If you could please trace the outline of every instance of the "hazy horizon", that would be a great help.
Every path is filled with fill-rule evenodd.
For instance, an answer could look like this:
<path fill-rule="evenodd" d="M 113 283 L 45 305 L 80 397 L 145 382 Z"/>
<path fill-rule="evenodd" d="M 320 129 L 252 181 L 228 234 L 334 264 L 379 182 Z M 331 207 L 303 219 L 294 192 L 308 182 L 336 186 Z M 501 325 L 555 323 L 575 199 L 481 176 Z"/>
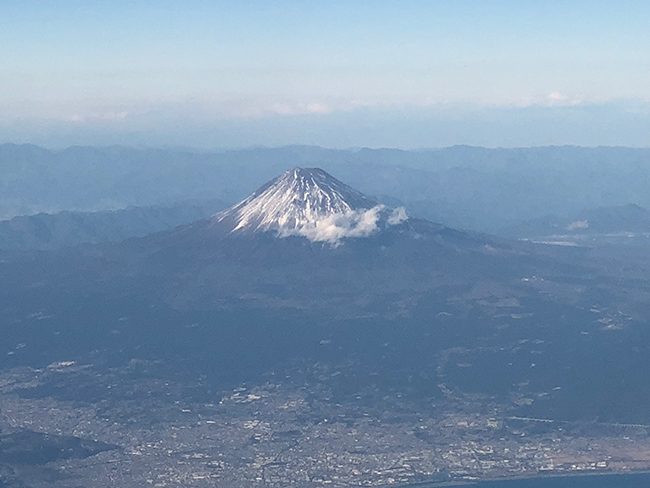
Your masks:
<path fill-rule="evenodd" d="M 500 145 L 491 146 L 485 145 L 462 144 L 464 143 L 436 146 L 426 146 L 405 148 L 390 146 L 343 146 L 339 147 L 313 144 L 305 144 L 295 143 L 272 145 L 256 144 L 228 147 L 222 146 L 206 147 L 176 144 L 161 144 L 157 145 L 139 144 L 123 144 L 119 143 L 107 144 L 91 144 L 50 145 L 24 141 L 1 141 L 0 146 L 31 146 L 55 153 L 78 148 L 103 149 L 120 148 L 139 151 L 158 151 L 181 152 L 203 154 L 216 154 L 230 152 L 241 152 L 259 150 L 279 150 L 295 148 L 310 148 L 331 151 L 356 152 L 365 150 L 390 151 L 400 151 L 410 153 L 429 152 L 447 150 L 457 148 L 463 148 L 495 150 L 518 150 L 554 148 L 602 149 L 622 149 L 643 150 L 650 149 L 650 146 L 614 145 L 547 144 L 543 145 L 514 145 L 510 146 Z"/>
<path fill-rule="evenodd" d="M 448 147 L 456 145 L 467 145 L 485 147 L 532 147 L 552 145 L 650 147 L 650 103 L 636 100 L 569 106 L 483 107 L 476 105 L 440 105 L 433 107 L 366 107 L 323 114 L 268 114 L 256 117 L 230 118 L 209 111 L 210 106 L 197 104 L 170 104 L 115 118 L 92 118 L 76 121 L 32 118 L 9 120 L 0 116 L 0 143 L 29 143 L 52 148 L 61 148 L 76 145 L 104 146 L 109 145 L 160 147 L 191 147 L 199 149 L 238 149 L 255 146 L 278 147 L 289 145 L 310 145 L 341 149 L 356 147 L 413 149 Z"/>
<path fill-rule="evenodd" d="M 10 0 L 0 6 L 0 136 L 0 142 L 32 143 L 52 147 L 75 145 L 131 145 L 241 148 L 255 145 L 276 146 L 302 144 L 336 147 L 441 147 L 463 144 L 491 147 L 561 145 L 650 147 L 650 61 L 648 24 L 650 8 L 645 2 L 515 2 L 508 0 L 485 2 L 337 2 L 319 3 L 209 2 L 190 0 L 179 10 L 173 1 L 112 2 L 110 8 L 98 2 L 21 2 Z"/>

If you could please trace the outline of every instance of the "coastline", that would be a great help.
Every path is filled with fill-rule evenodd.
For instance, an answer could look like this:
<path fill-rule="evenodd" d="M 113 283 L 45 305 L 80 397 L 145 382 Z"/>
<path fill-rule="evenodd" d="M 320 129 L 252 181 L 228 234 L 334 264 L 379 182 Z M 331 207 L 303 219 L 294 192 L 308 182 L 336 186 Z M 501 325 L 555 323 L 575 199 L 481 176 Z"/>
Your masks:
<path fill-rule="evenodd" d="M 592 478 L 596 477 L 600 478 L 635 477 L 647 476 L 650 482 L 650 467 L 649 469 L 626 471 L 607 471 L 591 472 L 569 473 L 522 475 L 492 478 L 486 478 L 466 480 L 460 479 L 441 482 L 429 481 L 422 481 L 397 485 L 381 485 L 384 486 L 392 486 L 398 488 L 438 488 L 459 486 L 482 487 L 488 488 L 498 483 L 504 483 L 513 484 L 519 482 L 542 480 L 557 480 L 577 478 Z"/>

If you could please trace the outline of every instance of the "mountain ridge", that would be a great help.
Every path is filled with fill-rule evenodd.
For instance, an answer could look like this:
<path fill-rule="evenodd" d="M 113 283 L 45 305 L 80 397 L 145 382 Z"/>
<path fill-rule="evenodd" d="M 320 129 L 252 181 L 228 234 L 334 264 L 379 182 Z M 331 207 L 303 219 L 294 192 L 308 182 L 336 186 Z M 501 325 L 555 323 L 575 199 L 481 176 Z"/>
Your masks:
<path fill-rule="evenodd" d="M 9 220 L 0 221 L 0 249 L 9 250 L 51 250 L 83 244 L 96 244 L 108 242 L 117 242 L 134 237 L 143 237 L 150 234 L 167 230 L 208 217 L 216 211 L 224 208 L 226 204 L 218 199 L 209 201 L 181 202 L 167 206 L 131 207 L 114 211 L 80 212 L 65 211 L 53 213 L 43 213 L 15 217 Z"/>

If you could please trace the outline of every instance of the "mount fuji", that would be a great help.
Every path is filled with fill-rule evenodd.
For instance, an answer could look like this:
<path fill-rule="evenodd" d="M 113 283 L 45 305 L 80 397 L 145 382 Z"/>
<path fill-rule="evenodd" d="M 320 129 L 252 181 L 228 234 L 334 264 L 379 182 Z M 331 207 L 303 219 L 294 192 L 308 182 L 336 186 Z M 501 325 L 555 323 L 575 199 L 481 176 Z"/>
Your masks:
<path fill-rule="evenodd" d="M 241 202 L 208 218 L 168 231 L 105 247 L 98 261 L 96 248 L 88 250 L 96 264 L 86 264 L 85 268 L 101 266 L 111 275 L 102 281 L 125 293 L 141 294 L 143 290 L 175 308 L 280 308 L 320 310 L 347 316 L 406 313 L 419 303 L 431 303 L 431 294 L 450 287 L 472 286 L 485 281 L 504 282 L 519 288 L 522 273 L 533 273 L 542 263 L 525 245 L 485 235 L 455 230 L 432 222 L 408 216 L 404 208 L 390 208 L 354 189 L 319 168 L 293 168 L 267 183 Z"/>
<path fill-rule="evenodd" d="M 383 228 L 401 223 L 408 218 L 403 208 L 390 209 L 350 187 L 318 168 L 293 168 L 260 188 L 249 197 L 233 207 L 217 214 L 213 219 L 217 225 L 227 228 L 232 233 L 275 232 L 279 237 L 302 236 L 313 242 L 329 242 L 333 244 L 339 244 L 343 238 L 356 237 L 366 237 L 377 232 Z"/>
<path fill-rule="evenodd" d="M 267 183 L 241 202 L 208 218 L 168 231 L 109 245 L 77 248 L 35 258 L 32 266 L 21 265 L 13 279 L 7 269 L 6 278 L 28 283 L 46 280 L 55 288 L 74 294 L 109 288 L 112 295 L 147 296 L 159 303 L 176 308 L 281 308 L 324 310 L 341 315 L 406 313 L 404 304 L 430 303 L 430 294 L 442 287 L 464 286 L 490 280 L 514 282 L 540 261 L 520 245 L 489 236 L 458 231 L 429 221 L 408 217 L 404 208 L 390 208 L 352 188 L 320 169 L 293 168 Z"/>

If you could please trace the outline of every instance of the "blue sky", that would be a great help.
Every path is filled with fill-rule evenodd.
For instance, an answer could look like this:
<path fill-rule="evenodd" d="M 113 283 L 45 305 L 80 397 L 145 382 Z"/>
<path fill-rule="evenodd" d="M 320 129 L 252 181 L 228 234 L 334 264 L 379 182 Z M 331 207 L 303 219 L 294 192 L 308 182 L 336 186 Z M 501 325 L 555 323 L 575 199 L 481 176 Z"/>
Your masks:
<path fill-rule="evenodd" d="M 154 143 L 177 123 L 204 133 L 203 143 L 195 137 L 186 138 L 189 145 L 229 144 L 221 132 L 229 121 L 251 133 L 236 144 L 274 144 L 274 139 L 251 130 L 270 118 L 288 127 L 309 115 L 310 139 L 296 137 L 295 143 L 319 143 L 319 125 L 350 124 L 362 113 L 410 126 L 423 117 L 462 119 L 470 122 L 510 112 L 513 125 L 542 108 L 557 112 L 558 122 L 570 125 L 570 107 L 591 107 L 575 143 L 598 145 L 596 130 L 589 139 L 589 124 L 603 125 L 599 113 L 612 123 L 630 124 L 630 131 L 641 135 L 604 142 L 628 145 L 650 145 L 643 133 L 650 119 L 650 1 L 380 1 L 183 1 L 3 0 L 0 4 L 0 141 L 15 140 L 53 144 L 57 137 L 75 143 L 75 134 L 95 134 L 87 143 L 121 142 L 119 135 L 141 133 L 140 144 Z M 509 137 L 484 138 L 460 129 L 457 138 L 392 141 L 392 145 L 420 146 L 485 140 L 486 145 L 498 145 Z M 361 145 L 368 137 L 337 142 L 328 136 L 329 145 Z M 292 142 L 290 129 L 276 143 Z M 521 139 L 521 144 L 536 144 L 531 137 Z M 547 135 L 537 143 L 555 142 Z"/>

